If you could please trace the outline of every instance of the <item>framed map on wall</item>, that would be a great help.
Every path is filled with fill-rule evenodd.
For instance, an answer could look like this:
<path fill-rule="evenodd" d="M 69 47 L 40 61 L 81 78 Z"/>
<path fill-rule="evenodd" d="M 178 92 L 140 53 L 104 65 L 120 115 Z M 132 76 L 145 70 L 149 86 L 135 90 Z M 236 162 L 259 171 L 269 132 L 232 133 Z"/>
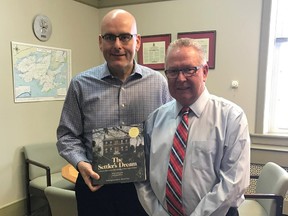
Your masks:
<path fill-rule="evenodd" d="M 14 102 L 32 102 L 39 101 L 60 100 L 64 101 L 71 77 L 71 50 L 67 49 L 58 48 L 34 45 L 30 44 L 15 42 L 11 42 L 11 47 L 13 70 L 14 92 Z"/>

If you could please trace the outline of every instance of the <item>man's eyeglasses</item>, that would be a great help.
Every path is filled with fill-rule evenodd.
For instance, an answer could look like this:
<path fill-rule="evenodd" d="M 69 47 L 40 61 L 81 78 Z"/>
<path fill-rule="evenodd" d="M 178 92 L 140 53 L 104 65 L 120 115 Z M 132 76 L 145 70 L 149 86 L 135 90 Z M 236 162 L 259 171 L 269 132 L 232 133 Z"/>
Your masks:
<path fill-rule="evenodd" d="M 180 72 L 182 72 L 182 74 L 186 77 L 190 77 L 196 74 L 199 69 L 203 67 L 204 66 L 200 66 L 198 67 L 194 67 L 178 69 L 168 69 L 164 71 L 167 77 L 168 78 L 173 79 L 177 78 Z"/>
<path fill-rule="evenodd" d="M 122 43 L 126 43 L 130 41 L 133 37 L 137 35 L 138 34 L 133 34 L 125 33 L 123 34 L 116 35 L 112 34 L 108 34 L 102 35 L 101 36 L 105 41 L 110 42 L 115 42 L 117 37 L 119 38 L 119 39 Z"/>

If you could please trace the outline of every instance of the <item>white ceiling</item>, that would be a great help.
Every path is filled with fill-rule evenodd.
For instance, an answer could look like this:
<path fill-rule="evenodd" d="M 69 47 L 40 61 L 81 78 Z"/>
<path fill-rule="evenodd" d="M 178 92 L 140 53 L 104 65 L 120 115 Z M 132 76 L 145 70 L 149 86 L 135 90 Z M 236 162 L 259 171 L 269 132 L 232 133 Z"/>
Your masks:
<path fill-rule="evenodd" d="M 135 4 L 148 3 L 155 2 L 166 1 L 170 1 L 168 0 L 75 0 L 75 1 L 83 3 L 91 6 L 97 8 L 101 8 L 110 7 L 119 6 Z"/>

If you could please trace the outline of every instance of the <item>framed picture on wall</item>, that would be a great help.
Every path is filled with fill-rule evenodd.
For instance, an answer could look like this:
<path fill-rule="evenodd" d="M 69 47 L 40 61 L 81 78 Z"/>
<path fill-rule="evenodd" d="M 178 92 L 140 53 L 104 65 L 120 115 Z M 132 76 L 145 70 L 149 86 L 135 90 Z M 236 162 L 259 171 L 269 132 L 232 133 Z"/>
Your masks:
<path fill-rule="evenodd" d="M 216 42 L 216 31 L 214 30 L 212 31 L 208 31 L 190 32 L 178 33 L 177 38 L 192 38 L 196 40 L 200 43 L 203 48 L 205 52 L 208 63 L 210 69 L 214 69 L 215 67 L 215 60 Z"/>
<path fill-rule="evenodd" d="M 140 64 L 151 68 L 157 70 L 163 70 L 164 68 L 164 63 L 166 51 L 171 41 L 171 34 L 160 34 L 162 35 L 157 35 L 141 36 L 141 45 L 139 50 L 137 54 L 138 62 Z"/>

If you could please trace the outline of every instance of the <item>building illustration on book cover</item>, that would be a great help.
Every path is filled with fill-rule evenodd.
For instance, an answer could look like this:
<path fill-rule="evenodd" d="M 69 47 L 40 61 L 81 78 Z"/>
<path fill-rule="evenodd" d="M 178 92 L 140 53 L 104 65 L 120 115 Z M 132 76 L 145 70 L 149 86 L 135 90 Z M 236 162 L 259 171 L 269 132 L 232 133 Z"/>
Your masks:
<path fill-rule="evenodd" d="M 93 170 L 99 174 L 101 178 L 98 180 L 93 180 L 93 184 L 102 184 L 121 183 L 142 181 L 146 179 L 144 146 L 143 129 L 143 124 L 136 124 L 138 125 L 125 126 L 121 126 L 106 128 L 97 129 L 93 130 L 93 165 L 92 163 Z"/>

